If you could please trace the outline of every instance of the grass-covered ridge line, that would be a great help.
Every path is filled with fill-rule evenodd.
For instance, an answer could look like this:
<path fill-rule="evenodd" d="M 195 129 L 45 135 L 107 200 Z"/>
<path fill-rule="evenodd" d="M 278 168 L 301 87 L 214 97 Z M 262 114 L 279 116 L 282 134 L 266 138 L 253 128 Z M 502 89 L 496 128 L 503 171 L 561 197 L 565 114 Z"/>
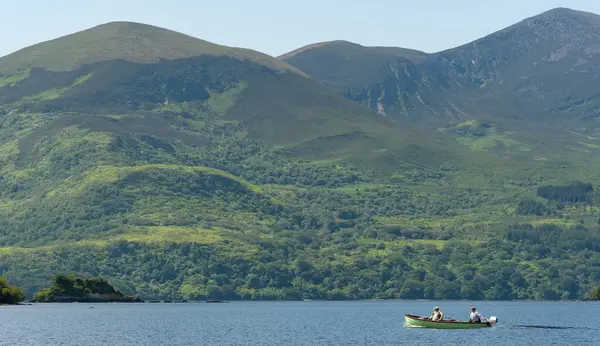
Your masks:
<path fill-rule="evenodd" d="M 11 73 L 20 69 L 39 67 L 54 71 L 71 71 L 85 64 L 120 59 L 142 63 L 155 63 L 162 59 L 173 60 L 201 56 L 201 55 L 226 56 L 254 61 L 275 69 L 302 74 L 297 69 L 257 51 L 241 48 L 236 48 L 219 45 L 202 40 L 183 34 L 149 25 L 129 22 L 111 22 L 53 40 L 37 44 L 23 49 L 0 59 L 0 73 Z"/>
<path fill-rule="evenodd" d="M 83 191 L 87 186 L 102 183 L 113 183 L 126 178 L 131 174 L 153 169 L 170 171 L 171 170 L 190 173 L 204 173 L 210 175 L 218 175 L 234 181 L 254 192 L 264 194 L 264 191 L 259 187 L 229 173 L 218 169 L 206 167 L 160 164 L 149 164 L 138 166 L 96 166 L 86 174 L 82 181 L 78 181 L 71 184 L 75 187 L 75 191 Z M 48 194 L 51 196 L 58 191 L 54 191 Z M 69 179 L 65 182 L 69 185 Z"/>

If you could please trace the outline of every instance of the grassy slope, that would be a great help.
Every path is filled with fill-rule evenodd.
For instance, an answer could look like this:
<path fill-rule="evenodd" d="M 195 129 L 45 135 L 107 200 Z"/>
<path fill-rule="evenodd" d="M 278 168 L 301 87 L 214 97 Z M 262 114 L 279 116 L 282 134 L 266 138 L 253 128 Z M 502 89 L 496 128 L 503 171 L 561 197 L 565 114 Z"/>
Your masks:
<path fill-rule="evenodd" d="M 50 41 L 44 42 L 25 48 L 0 59 L 0 73 L 9 74 L 24 68 L 40 67 L 52 71 L 70 71 L 85 64 L 122 59 L 133 62 L 146 63 L 154 63 L 162 59 L 176 59 L 196 57 L 203 55 L 228 56 L 255 61 L 275 69 L 293 71 L 297 73 L 301 73 L 294 68 L 284 63 L 277 61 L 265 54 L 248 49 L 223 46 L 215 44 L 176 32 L 149 25 L 130 22 L 113 22 L 98 26 Z"/>
<path fill-rule="evenodd" d="M 333 89 L 340 93 L 373 109 L 383 111 L 387 116 L 409 118 L 414 122 L 423 119 L 438 123 L 466 117 L 470 112 L 456 95 L 447 92 L 450 81 L 435 69 L 431 71 L 427 67 L 434 61 L 430 55 L 420 52 L 400 48 L 378 47 L 367 47 L 347 42 L 336 41 L 303 47 L 278 58 L 300 69 L 316 81 Z"/>
<path fill-rule="evenodd" d="M 390 72 L 385 64 L 395 59 L 420 62 L 427 57 L 426 53 L 407 49 L 391 47 L 366 47 L 346 41 L 332 41 L 319 43 L 303 47 L 278 57 L 281 61 L 285 61 L 330 87 L 337 88 L 357 87 L 376 83 L 384 76 Z"/>

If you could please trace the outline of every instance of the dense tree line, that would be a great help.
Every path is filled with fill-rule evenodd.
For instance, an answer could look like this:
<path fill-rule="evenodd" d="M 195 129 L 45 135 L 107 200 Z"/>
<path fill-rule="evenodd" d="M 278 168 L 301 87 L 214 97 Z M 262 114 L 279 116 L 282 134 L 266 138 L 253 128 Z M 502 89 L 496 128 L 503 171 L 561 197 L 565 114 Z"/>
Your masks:
<path fill-rule="evenodd" d="M 596 286 L 600 278 L 600 256 L 597 251 L 598 241 L 589 231 L 542 227 L 532 229 L 523 224 L 507 227 L 504 238 L 490 239 L 487 243 L 471 244 L 459 241 L 450 241 L 442 248 L 416 243 L 394 246 L 390 243 L 365 244 L 351 237 L 324 252 L 310 245 L 320 242 L 312 238 L 304 239 L 297 234 L 282 244 L 257 239 L 238 245 L 247 249 L 246 253 L 232 252 L 210 245 L 190 243 L 170 243 L 162 246 L 124 241 L 114 243 L 108 247 L 73 248 L 60 246 L 52 254 L 20 253 L 2 257 L 5 268 L 11 268 L 4 273 L 33 292 L 47 280 L 41 272 L 77 272 L 92 276 L 106 276 L 111 283 L 124 292 L 150 298 L 175 299 L 360 299 L 364 298 L 495 299 L 584 299 Z M 568 236 L 573 231 L 582 235 L 572 238 Z"/>
<path fill-rule="evenodd" d="M 537 195 L 543 198 L 554 201 L 565 203 L 589 203 L 591 200 L 591 194 L 594 190 L 591 183 L 574 182 L 565 186 L 555 186 L 551 185 L 538 187 L 537 191 Z"/>
<path fill-rule="evenodd" d="M 523 198 L 519 203 L 516 210 L 517 214 L 522 215 L 535 215 L 539 216 L 548 215 L 549 211 L 546 205 L 535 200 L 531 198 Z"/>

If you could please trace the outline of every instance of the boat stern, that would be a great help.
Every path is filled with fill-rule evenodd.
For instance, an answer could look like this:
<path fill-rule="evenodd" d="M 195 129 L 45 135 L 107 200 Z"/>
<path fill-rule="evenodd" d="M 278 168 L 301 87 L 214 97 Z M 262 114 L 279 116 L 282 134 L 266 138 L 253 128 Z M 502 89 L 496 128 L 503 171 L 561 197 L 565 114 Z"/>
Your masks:
<path fill-rule="evenodd" d="M 424 327 L 422 322 L 420 321 L 405 315 L 405 327 L 410 328 L 422 328 Z"/>

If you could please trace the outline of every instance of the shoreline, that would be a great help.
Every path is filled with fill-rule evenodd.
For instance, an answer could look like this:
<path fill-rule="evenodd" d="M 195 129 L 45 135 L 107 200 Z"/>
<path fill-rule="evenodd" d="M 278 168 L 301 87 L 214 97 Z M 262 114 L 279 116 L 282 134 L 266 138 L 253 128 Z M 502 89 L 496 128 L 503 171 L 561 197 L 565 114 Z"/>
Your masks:
<path fill-rule="evenodd" d="M 23 305 L 21 306 L 33 305 L 33 303 L 27 301 L 23 301 L 23 302 L 12 304 L 1 303 L 0 306 L 16 306 Z"/>
<path fill-rule="evenodd" d="M 137 304 L 214 304 L 252 302 L 262 302 L 266 303 L 281 302 L 302 302 L 306 303 L 319 302 L 424 302 L 463 302 L 508 303 L 513 302 L 550 303 L 558 303 L 562 302 L 569 303 L 600 303 L 600 300 L 510 300 L 469 300 L 465 299 L 443 300 L 413 299 L 362 299 L 330 300 L 321 300 L 317 299 L 305 300 L 278 300 L 274 299 L 268 300 L 253 300 L 249 299 L 223 300 L 217 302 L 213 302 L 204 300 L 168 300 L 152 299 L 146 300 L 140 299 L 140 301 L 121 300 L 117 301 L 88 301 L 84 300 L 80 301 L 62 301 L 46 302 L 26 301 L 15 304 L 0 304 L 0 306 L 6 306 L 48 304 L 102 304 L 111 303 L 126 304 L 128 303 Z"/>

